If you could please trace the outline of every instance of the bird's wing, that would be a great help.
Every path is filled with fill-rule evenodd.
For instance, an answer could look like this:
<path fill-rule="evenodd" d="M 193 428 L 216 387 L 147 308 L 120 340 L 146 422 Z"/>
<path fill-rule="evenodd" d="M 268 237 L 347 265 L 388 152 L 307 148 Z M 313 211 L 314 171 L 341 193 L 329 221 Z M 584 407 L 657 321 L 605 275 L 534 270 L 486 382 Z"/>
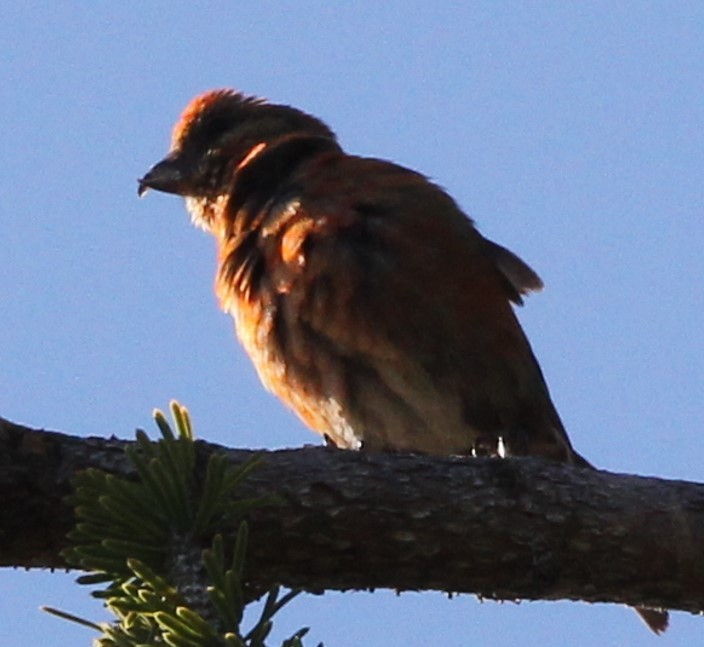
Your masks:
<path fill-rule="evenodd" d="M 495 267 L 504 278 L 504 288 L 509 299 L 520 306 L 523 302 L 522 296 L 532 291 L 542 290 L 543 282 L 535 271 L 514 253 L 500 245 L 485 239 L 484 253 L 491 259 Z"/>
<path fill-rule="evenodd" d="M 388 162 L 338 155 L 302 169 L 294 184 L 300 187 L 296 215 L 280 234 L 279 255 L 288 260 L 283 279 L 282 309 L 288 301 L 292 313 L 320 345 L 352 365 L 350 370 L 366 376 L 375 391 L 384 388 L 388 399 L 415 400 L 418 416 L 437 416 L 438 425 L 472 430 L 471 434 L 515 435 L 515 453 L 542 453 L 569 460 L 571 449 L 535 357 L 509 302 L 520 302 L 520 295 L 542 286 L 537 274 L 512 252 L 483 238 L 446 193 L 418 174 Z"/>

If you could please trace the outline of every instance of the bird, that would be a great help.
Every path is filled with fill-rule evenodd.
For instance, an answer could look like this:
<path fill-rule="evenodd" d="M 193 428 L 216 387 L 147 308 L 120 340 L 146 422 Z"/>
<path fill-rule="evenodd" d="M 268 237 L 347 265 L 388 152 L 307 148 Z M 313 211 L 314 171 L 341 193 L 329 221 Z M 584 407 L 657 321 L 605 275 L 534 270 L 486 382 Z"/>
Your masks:
<path fill-rule="evenodd" d="M 347 154 L 328 124 L 304 111 L 229 89 L 205 91 L 190 101 L 173 128 L 169 153 L 137 181 L 140 197 L 149 189 L 182 196 L 193 223 L 215 236 L 218 261 L 215 289 L 221 308 L 233 317 L 237 334 L 266 389 L 274 393 L 329 444 L 342 449 L 420 453 L 441 456 L 539 456 L 584 468 L 593 468 L 573 447 L 552 401 L 545 378 L 515 312 L 525 296 L 544 287 L 539 275 L 513 252 L 481 235 L 474 222 L 448 193 L 421 173 L 389 161 Z M 666 611 L 637 608 L 647 625 L 658 634 L 668 626 Z"/>

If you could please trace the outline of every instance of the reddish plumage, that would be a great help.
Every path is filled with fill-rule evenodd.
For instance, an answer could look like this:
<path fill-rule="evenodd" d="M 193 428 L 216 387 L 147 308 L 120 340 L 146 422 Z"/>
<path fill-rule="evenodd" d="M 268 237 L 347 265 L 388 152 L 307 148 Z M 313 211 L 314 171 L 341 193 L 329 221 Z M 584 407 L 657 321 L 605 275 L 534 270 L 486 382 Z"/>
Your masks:
<path fill-rule="evenodd" d="M 540 369 L 510 303 L 522 304 L 522 295 L 542 287 L 540 277 L 513 253 L 484 238 L 448 194 L 420 174 L 389 162 L 345 154 L 331 130 L 319 120 L 291 107 L 272 104 L 222 89 L 204 94 L 191 101 L 174 129 L 170 154 L 140 179 L 140 194 L 149 188 L 183 195 L 194 222 L 216 236 L 219 264 L 215 288 L 222 306 L 235 318 L 237 332 L 266 387 L 288 404 L 308 425 L 338 447 L 419 452 L 437 454 L 539 455 L 583 466 L 590 465 L 573 450 L 551 399 Z M 667 616 L 645 609 L 642 613 L 653 631 L 665 630 Z"/>

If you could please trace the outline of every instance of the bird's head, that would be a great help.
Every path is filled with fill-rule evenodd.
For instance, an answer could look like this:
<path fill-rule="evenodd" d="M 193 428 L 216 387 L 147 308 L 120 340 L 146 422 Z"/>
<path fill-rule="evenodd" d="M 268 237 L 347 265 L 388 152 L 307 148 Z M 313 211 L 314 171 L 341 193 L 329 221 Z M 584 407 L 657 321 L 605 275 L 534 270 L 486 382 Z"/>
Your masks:
<path fill-rule="evenodd" d="M 170 149 L 166 157 L 153 166 L 138 182 L 140 197 L 149 189 L 180 195 L 186 198 L 188 208 L 197 224 L 208 228 L 207 208 L 227 192 L 236 171 L 271 142 L 296 133 L 335 139 L 335 135 L 322 121 L 297 109 L 283 105 L 271 104 L 262 99 L 245 95 L 232 90 L 223 89 L 206 92 L 194 98 L 183 111 L 173 130 Z"/>

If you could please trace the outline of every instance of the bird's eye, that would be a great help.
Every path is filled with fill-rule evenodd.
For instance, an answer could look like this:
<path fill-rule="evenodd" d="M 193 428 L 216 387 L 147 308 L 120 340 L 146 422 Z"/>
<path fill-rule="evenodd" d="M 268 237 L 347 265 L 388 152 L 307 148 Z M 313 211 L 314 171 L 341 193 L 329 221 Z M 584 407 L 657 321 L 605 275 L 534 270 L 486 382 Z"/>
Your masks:
<path fill-rule="evenodd" d="M 227 131 L 231 129 L 231 120 L 224 118 L 211 118 L 201 124 L 201 132 L 198 134 L 202 141 L 213 142 L 219 141 Z"/>

